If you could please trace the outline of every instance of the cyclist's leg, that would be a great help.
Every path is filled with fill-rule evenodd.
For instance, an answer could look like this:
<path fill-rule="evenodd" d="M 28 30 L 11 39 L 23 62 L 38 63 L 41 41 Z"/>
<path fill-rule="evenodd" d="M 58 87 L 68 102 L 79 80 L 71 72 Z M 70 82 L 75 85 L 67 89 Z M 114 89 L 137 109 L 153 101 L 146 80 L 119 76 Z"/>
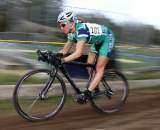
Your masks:
<path fill-rule="evenodd" d="M 89 91 L 93 91 L 99 83 L 101 80 L 103 76 L 105 67 L 109 60 L 109 58 L 104 56 L 99 56 L 97 62 L 96 69 L 96 73 L 88 89 Z"/>
<path fill-rule="evenodd" d="M 89 53 L 87 61 L 88 64 L 94 64 L 96 62 L 97 58 L 97 54 L 92 52 L 89 52 Z M 98 93 L 99 91 L 99 89 L 98 84 L 95 89 L 95 93 Z M 90 69 L 89 67 L 88 70 L 89 74 L 91 70 Z M 95 72 L 94 72 L 92 76 L 96 75 L 95 74 Z"/>

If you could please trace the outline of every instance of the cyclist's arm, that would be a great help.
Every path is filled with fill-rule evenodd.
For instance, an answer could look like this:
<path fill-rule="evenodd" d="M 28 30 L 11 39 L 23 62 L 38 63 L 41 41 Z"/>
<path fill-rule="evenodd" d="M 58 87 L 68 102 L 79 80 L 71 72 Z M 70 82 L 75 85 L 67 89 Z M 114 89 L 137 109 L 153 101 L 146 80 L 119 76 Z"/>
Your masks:
<path fill-rule="evenodd" d="M 68 41 L 67 41 L 64 46 L 62 50 L 59 51 L 59 52 L 64 54 L 64 55 L 68 53 L 70 50 L 73 44 L 72 42 Z"/>
<path fill-rule="evenodd" d="M 83 40 L 79 41 L 78 41 L 76 45 L 76 49 L 75 52 L 68 56 L 64 58 L 64 62 L 68 62 L 76 59 L 82 55 L 85 45 L 85 41 Z"/>

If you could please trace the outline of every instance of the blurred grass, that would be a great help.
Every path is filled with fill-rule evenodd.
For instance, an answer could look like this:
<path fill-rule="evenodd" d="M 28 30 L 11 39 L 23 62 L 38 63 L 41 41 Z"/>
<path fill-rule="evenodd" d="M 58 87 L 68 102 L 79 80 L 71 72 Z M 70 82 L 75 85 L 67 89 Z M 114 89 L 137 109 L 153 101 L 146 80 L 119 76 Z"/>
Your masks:
<path fill-rule="evenodd" d="M 154 79 L 160 79 L 160 72 L 146 72 L 142 73 L 139 73 L 130 75 L 126 75 L 127 79 L 130 80 L 139 80 Z M 9 74 L 0 74 L 0 85 L 15 85 L 19 79 L 20 79 L 22 75 L 11 74 L 7 73 Z M 36 83 L 40 81 L 36 79 L 32 79 L 31 81 L 30 79 L 30 83 Z"/>
<path fill-rule="evenodd" d="M 160 48 L 150 48 L 149 46 L 147 47 L 136 47 L 138 48 L 134 47 L 136 48 L 132 47 L 134 48 L 130 47 L 126 47 L 124 46 L 123 48 L 121 47 L 118 49 L 124 52 L 126 52 L 132 54 L 149 55 L 147 56 L 159 56 L 160 54 L 159 55 L 160 49 Z"/>
<path fill-rule="evenodd" d="M 129 80 L 141 80 L 154 79 L 160 79 L 160 72 L 146 72 L 142 73 L 138 73 L 135 75 L 128 75 L 127 78 Z"/>
<path fill-rule="evenodd" d="M 16 113 L 16 112 L 13 105 L 12 99 L 4 99 L 6 100 L 2 99 L 1 98 L 0 103 L 1 103 L 0 108 L 1 117 L 6 116 L 15 115 Z"/>
<path fill-rule="evenodd" d="M 122 62 L 120 62 L 120 65 L 123 70 L 133 70 L 138 68 L 149 67 L 156 66 L 160 66 L 160 47 L 144 46 L 138 46 L 128 45 L 118 44 L 117 51 L 118 49 L 118 58 L 123 59 L 136 61 L 139 63 Z"/>
<path fill-rule="evenodd" d="M 4 75 L 0 75 L 0 85 L 16 85 L 16 84 L 18 81 L 22 76 L 23 75 L 18 75 L 14 74 L 16 75 L 12 74 L 2 74 Z M 31 80 L 31 78 L 24 83 L 27 84 L 37 84 L 38 82 L 38 84 L 46 82 L 44 81 L 46 80 L 41 80 L 38 78 L 34 78 L 36 77 L 32 78 Z"/>
<path fill-rule="evenodd" d="M 10 74 L 0 74 L 0 85 L 15 85 L 18 80 L 20 77 L 21 76 L 19 76 L 15 74 L 16 75 Z"/>
<path fill-rule="evenodd" d="M 27 52 L 29 53 L 25 53 L 25 57 L 31 59 L 37 60 L 38 57 L 36 53 L 34 52 Z"/>

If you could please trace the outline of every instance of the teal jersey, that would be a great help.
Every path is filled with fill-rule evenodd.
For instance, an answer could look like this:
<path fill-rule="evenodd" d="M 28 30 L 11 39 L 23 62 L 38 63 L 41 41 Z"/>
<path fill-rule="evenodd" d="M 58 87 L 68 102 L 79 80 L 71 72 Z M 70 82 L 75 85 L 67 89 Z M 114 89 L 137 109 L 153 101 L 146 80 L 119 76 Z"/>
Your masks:
<path fill-rule="evenodd" d="M 84 41 L 90 44 L 97 43 L 97 44 L 103 41 L 106 36 L 108 35 L 109 29 L 106 27 L 105 26 L 93 23 L 76 23 L 76 32 L 74 33 L 69 33 L 68 35 L 68 39 L 70 42 L 74 42 L 76 43 L 81 40 L 86 40 Z"/>
<path fill-rule="evenodd" d="M 95 53 L 96 53 L 100 52 L 101 54 L 99 55 L 108 55 L 108 51 L 109 53 L 112 49 L 114 45 L 114 37 L 113 33 L 110 29 L 105 26 L 93 23 L 76 23 L 75 27 L 76 29 L 75 33 L 69 33 L 68 36 L 68 41 L 73 43 L 77 43 L 77 42 L 82 40 L 86 42 L 87 43 L 92 44 L 91 47 L 91 51 Z M 104 44 L 100 50 L 96 50 L 97 45 L 102 45 L 100 44 Z M 104 54 L 101 53 L 103 52 Z"/>

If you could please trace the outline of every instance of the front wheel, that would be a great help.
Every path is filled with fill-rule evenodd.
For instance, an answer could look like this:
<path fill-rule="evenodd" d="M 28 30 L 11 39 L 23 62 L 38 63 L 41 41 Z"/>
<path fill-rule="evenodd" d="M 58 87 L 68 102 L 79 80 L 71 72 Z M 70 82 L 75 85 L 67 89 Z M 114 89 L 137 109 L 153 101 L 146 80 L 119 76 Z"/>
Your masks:
<path fill-rule="evenodd" d="M 98 92 L 95 91 L 91 99 L 91 104 L 96 111 L 106 114 L 108 114 L 116 112 L 120 110 L 126 101 L 126 100 L 128 96 L 129 89 L 127 80 L 123 74 L 121 72 L 113 70 L 108 70 L 107 74 L 106 72 L 100 83 L 98 86 Z"/>
<path fill-rule="evenodd" d="M 13 101 L 15 108 L 19 115 L 26 119 L 30 121 L 41 121 L 46 120 L 56 115 L 62 108 L 64 104 L 66 96 L 66 89 L 65 84 L 61 77 L 50 70 L 46 69 L 37 69 L 39 70 L 34 70 L 24 75 L 17 83 L 14 90 L 13 97 Z"/>

